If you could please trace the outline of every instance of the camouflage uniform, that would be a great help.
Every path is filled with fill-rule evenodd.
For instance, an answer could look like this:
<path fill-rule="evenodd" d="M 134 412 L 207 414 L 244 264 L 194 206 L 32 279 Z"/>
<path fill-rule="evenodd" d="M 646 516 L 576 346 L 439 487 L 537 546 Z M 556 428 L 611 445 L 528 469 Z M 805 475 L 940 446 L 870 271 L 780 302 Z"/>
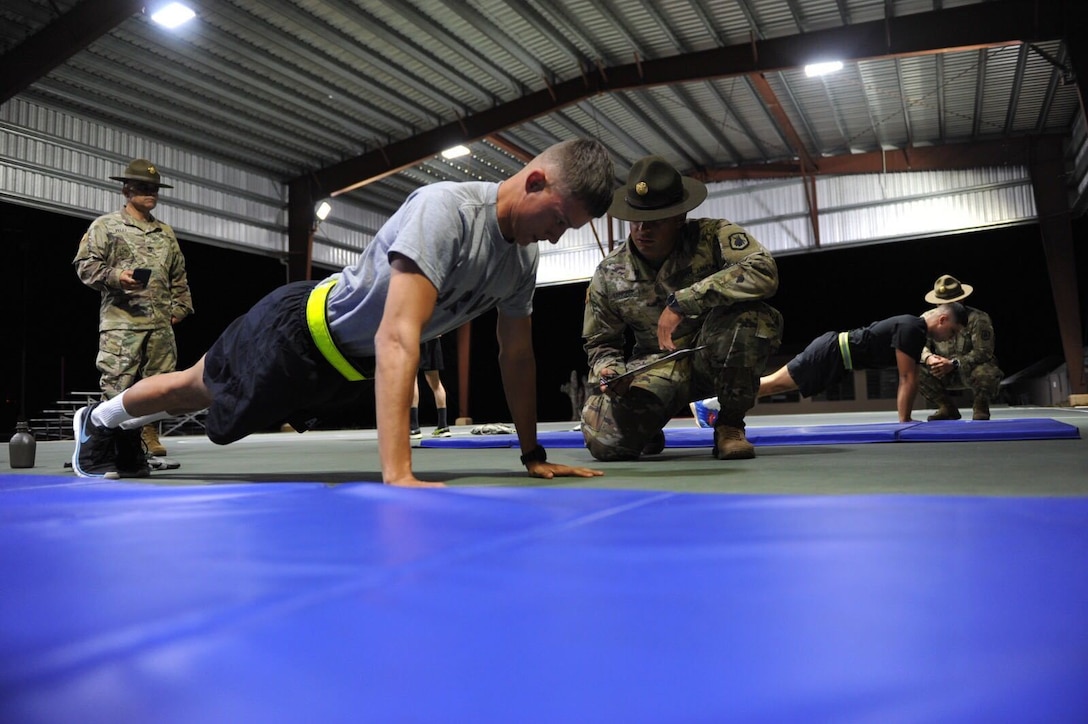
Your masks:
<path fill-rule="evenodd" d="M 781 313 L 763 301 L 777 291 L 778 271 L 773 257 L 738 225 L 719 219 L 689 219 L 680 231 L 673 252 L 658 271 L 634 252 L 630 240 L 600 262 L 588 288 L 583 337 L 593 380 L 598 380 L 603 369 L 610 368 L 617 374 L 668 354 L 658 347 L 657 324 L 671 292 L 684 316 L 673 337 L 678 348 L 709 344 L 709 348 L 690 356 L 656 366 L 634 376 L 629 390 L 621 394 L 592 394 L 583 408 L 581 428 L 589 450 L 599 460 L 634 459 L 667 422 L 692 401 L 717 394 L 722 407 L 717 424 L 744 429 L 744 414 L 753 406 L 767 358 L 776 351 L 781 341 L 783 323 Z M 625 331 L 630 330 L 635 339 L 631 360 L 624 360 Z"/>
<path fill-rule="evenodd" d="M 958 359 L 961 367 L 942 378 L 936 378 L 925 364 L 921 365 L 922 373 L 919 377 L 919 389 L 928 403 L 934 406 L 953 406 L 947 391 L 957 389 L 971 389 L 976 401 L 989 402 L 997 396 L 1003 375 L 994 356 L 995 341 L 992 323 L 988 313 L 968 306 L 968 322 L 961 332 L 945 342 L 937 342 L 929 338 L 921 356 L 924 361 L 932 353 L 950 359 Z"/>
<path fill-rule="evenodd" d="M 100 383 L 105 398 L 112 398 L 141 378 L 172 371 L 176 368 L 177 354 L 171 319 L 179 321 L 193 312 L 184 259 L 171 226 L 153 218 L 147 222 L 140 221 L 122 210 L 101 216 L 93 222 L 81 241 L 74 262 L 80 281 L 101 293 L 100 320 L 100 343 L 96 364 L 101 374 Z M 122 271 L 148 267 L 152 272 L 147 287 L 141 290 L 125 291 L 119 281 Z"/>

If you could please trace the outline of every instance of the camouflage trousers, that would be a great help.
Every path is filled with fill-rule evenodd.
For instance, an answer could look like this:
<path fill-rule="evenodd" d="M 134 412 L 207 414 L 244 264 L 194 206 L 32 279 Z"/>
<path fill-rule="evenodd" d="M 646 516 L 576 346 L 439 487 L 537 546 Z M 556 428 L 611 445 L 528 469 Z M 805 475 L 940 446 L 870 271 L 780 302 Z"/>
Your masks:
<path fill-rule="evenodd" d="M 646 443 L 693 400 L 716 396 L 722 405 L 717 424 L 744 428 L 744 415 L 755 405 L 760 379 L 768 359 L 780 346 L 784 320 L 777 310 L 763 302 L 748 302 L 712 310 L 694 339 L 677 341 L 678 347 L 709 345 L 706 349 L 688 357 L 654 366 L 633 376 L 630 386 L 621 394 L 609 392 L 591 395 L 583 406 L 581 427 L 587 448 L 596 459 L 604 461 L 637 459 Z M 649 362 L 666 353 L 630 359 L 626 365 L 633 367 Z"/>
<path fill-rule="evenodd" d="M 177 351 L 173 327 L 167 327 L 143 330 L 105 330 L 100 332 L 99 349 L 96 359 L 96 367 L 101 372 L 100 384 L 105 400 L 114 397 L 140 379 L 176 370 Z"/>
<path fill-rule="evenodd" d="M 992 401 L 998 395 L 1003 374 L 996 364 L 991 362 L 975 366 L 969 370 L 961 369 L 953 372 L 942 378 L 937 378 L 931 373 L 926 365 L 920 365 L 919 389 L 924 399 L 931 405 L 950 404 L 948 390 L 971 389 L 976 400 Z"/>

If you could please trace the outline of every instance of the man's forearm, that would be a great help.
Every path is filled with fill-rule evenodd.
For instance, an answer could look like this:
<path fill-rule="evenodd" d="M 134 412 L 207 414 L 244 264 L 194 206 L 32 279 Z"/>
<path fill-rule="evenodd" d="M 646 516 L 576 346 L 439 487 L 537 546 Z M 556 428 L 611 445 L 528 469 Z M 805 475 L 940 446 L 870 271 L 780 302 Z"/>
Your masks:
<path fill-rule="evenodd" d="M 535 359 L 530 355 L 513 359 L 500 357 L 500 370 L 506 399 L 518 436 L 520 446 L 523 452 L 529 452 L 537 446 L 537 427 L 536 374 Z"/>
<path fill-rule="evenodd" d="M 897 409 L 900 422 L 907 422 L 911 420 L 914 400 L 917 392 L 917 377 L 906 379 L 901 378 L 897 393 Z"/>
<path fill-rule="evenodd" d="M 379 452 L 384 482 L 391 483 L 412 475 L 410 442 L 408 437 L 409 421 L 409 407 L 411 403 L 412 383 L 418 364 L 418 349 L 414 363 L 409 352 L 398 345 L 389 345 L 380 350 L 377 356 L 375 391 Z"/>

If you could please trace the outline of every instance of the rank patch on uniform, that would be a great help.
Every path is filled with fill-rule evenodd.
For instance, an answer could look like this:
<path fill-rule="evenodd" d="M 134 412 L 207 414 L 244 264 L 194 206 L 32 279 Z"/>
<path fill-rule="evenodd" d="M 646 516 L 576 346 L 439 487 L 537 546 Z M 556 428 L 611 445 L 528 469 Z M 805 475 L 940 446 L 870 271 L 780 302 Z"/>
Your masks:
<path fill-rule="evenodd" d="M 731 249 L 738 251 L 744 250 L 749 246 L 750 242 L 746 234 L 742 232 L 737 232 L 729 235 L 729 244 Z"/>

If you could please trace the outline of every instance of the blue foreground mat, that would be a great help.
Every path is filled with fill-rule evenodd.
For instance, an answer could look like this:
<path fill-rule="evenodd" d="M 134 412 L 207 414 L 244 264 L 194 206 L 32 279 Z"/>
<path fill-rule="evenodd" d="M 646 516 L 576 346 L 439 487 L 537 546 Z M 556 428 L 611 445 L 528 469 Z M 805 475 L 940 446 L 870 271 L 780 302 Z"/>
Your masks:
<path fill-rule="evenodd" d="M 1041 439 L 1079 439 L 1079 429 L 1075 426 L 1048 418 L 1025 418 L 1019 419 L 980 421 L 953 421 L 792 426 L 748 426 L 745 433 L 748 440 L 757 446 L 847 444 L 891 442 L 934 442 L 1001 441 Z M 516 447 L 518 443 L 516 435 L 473 435 L 422 440 L 421 446 L 432 448 L 499 448 Z M 666 448 L 700 448 L 713 446 L 713 430 L 708 428 L 665 428 Z M 553 431 L 538 433 L 541 444 L 553 448 L 583 448 L 585 439 L 578 431 Z"/>
<path fill-rule="evenodd" d="M 420 722 L 1088 721 L 1088 566 L 1088 499 L 732 496 L 573 489 L 402 490 L 371 484 L 330 485 L 299 483 L 164 487 L 121 482 L 70 483 L 72 479 L 6 475 L 0 496 L 0 722 L 21 722 Z"/>

